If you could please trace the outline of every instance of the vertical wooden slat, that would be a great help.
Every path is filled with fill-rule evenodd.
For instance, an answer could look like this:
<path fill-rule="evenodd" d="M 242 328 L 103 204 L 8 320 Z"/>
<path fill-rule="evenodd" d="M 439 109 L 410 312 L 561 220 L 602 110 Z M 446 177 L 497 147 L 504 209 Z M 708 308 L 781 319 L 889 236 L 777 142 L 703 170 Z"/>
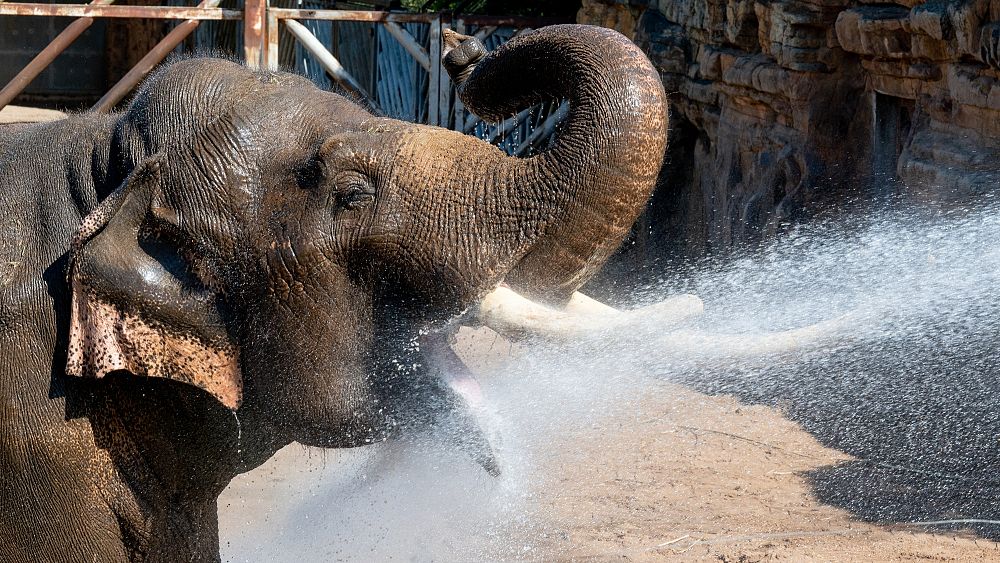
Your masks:
<path fill-rule="evenodd" d="M 440 125 L 441 121 L 440 108 L 440 88 L 442 71 L 441 64 L 441 43 L 442 21 L 441 15 L 439 13 L 431 22 L 429 37 L 429 54 L 430 64 L 428 90 L 428 125 Z"/>
<path fill-rule="evenodd" d="M 452 124 L 451 128 L 458 130 L 464 130 L 466 122 L 466 112 L 463 104 L 460 98 L 456 94 L 454 101 L 454 107 L 448 121 Z M 458 34 L 467 35 L 467 27 L 464 20 L 459 18 L 453 22 L 454 29 Z M 452 87 L 449 87 L 449 94 L 451 94 Z"/>
<path fill-rule="evenodd" d="M 252 68 L 259 68 L 265 60 L 265 53 L 267 46 L 265 39 L 265 31 L 267 16 L 267 0 L 245 0 L 244 11 L 244 47 L 246 64 Z"/>
<path fill-rule="evenodd" d="M 168 21 L 148 19 L 118 18 L 107 18 L 105 26 L 105 50 L 107 85 L 115 84 L 148 53 L 169 31 L 172 27 Z M 117 0 L 116 4 L 134 6 L 148 4 L 149 0 Z"/>
<path fill-rule="evenodd" d="M 267 42 L 265 53 L 266 69 L 273 71 L 278 70 L 279 62 L 279 26 L 277 17 L 268 11 L 266 31 Z"/>
<path fill-rule="evenodd" d="M 439 51 L 438 56 L 434 63 L 439 70 L 439 84 L 438 88 L 439 94 L 439 113 L 440 126 L 450 128 L 454 122 L 451 118 L 451 86 L 450 75 L 446 72 L 442 72 L 443 66 L 442 66 L 443 36 L 439 42 Z M 442 35 L 443 33 L 444 25 L 442 25 Z"/>
<path fill-rule="evenodd" d="M 423 67 L 429 71 L 431 62 L 427 53 L 408 32 L 399 25 L 393 22 L 386 22 L 384 25 L 387 32 L 394 37 L 409 54 Z"/>
<path fill-rule="evenodd" d="M 377 103 L 359 83 L 309 30 L 299 22 L 290 19 L 285 21 L 286 28 L 299 42 L 303 47 L 313 55 L 330 76 L 339 82 L 347 89 L 351 91 L 356 95 L 368 101 L 376 111 L 381 111 Z"/>

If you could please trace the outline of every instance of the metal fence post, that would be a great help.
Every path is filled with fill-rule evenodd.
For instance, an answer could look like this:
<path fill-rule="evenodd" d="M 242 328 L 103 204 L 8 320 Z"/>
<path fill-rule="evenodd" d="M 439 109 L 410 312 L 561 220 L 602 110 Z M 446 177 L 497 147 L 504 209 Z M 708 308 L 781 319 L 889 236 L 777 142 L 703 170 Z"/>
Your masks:
<path fill-rule="evenodd" d="M 91 109 L 97 112 L 104 113 L 108 112 L 143 80 L 157 64 L 161 62 L 189 35 L 200 25 L 200 21 L 191 19 L 181 22 L 128 71 Z M 202 0 L 197 8 L 214 8 L 218 6 L 221 0 Z"/>

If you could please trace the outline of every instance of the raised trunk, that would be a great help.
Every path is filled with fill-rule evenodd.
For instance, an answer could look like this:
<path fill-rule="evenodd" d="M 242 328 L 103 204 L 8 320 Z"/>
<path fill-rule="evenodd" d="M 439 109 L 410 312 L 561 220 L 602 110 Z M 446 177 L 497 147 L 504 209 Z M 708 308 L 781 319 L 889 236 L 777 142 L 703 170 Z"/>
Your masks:
<path fill-rule="evenodd" d="M 483 58 L 476 40 L 453 35 L 448 38 L 454 48 L 445 62 L 459 86 L 459 95 L 469 109 L 485 119 L 499 121 L 538 102 L 556 98 L 569 99 L 569 112 L 551 149 L 528 159 L 511 159 L 510 177 L 525 184 L 511 185 L 508 204 L 523 217 L 541 222 L 541 235 L 505 280 L 525 296 L 562 307 L 574 291 L 584 284 L 621 244 L 652 192 L 665 150 L 667 121 L 665 96 L 658 74 L 643 53 L 625 37 L 612 30 L 588 26 L 566 25 L 548 27 L 516 38 Z"/>

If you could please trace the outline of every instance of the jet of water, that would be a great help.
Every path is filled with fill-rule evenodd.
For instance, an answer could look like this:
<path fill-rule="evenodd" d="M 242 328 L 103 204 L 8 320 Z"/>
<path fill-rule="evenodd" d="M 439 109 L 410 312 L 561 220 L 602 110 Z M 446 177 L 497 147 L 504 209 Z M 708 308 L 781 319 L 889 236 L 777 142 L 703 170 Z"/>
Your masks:
<path fill-rule="evenodd" d="M 540 519 L 534 495 L 543 479 L 537 472 L 547 459 L 574 459 L 573 451 L 552 451 L 553 436 L 572 428 L 586 428 L 613 413 L 641 409 L 641 398 L 662 389 L 660 381 L 680 382 L 703 392 L 735 394 L 741 401 L 776 405 L 824 444 L 853 455 L 858 460 L 810 475 L 819 499 L 846 508 L 864 520 L 898 522 L 955 518 L 1000 519 L 1000 407 L 998 373 L 1000 358 L 1000 207 L 989 202 L 969 211 L 888 211 L 873 217 L 813 224 L 782 236 L 768 246 L 730 258 L 706 260 L 679 276 L 666 276 L 634 294 L 636 303 L 653 302 L 684 291 L 700 295 L 707 313 L 680 326 L 663 329 L 650 317 L 605 337 L 565 348 L 528 343 L 507 356 L 508 344 L 492 337 L 480 341 L 472 356 L 498 358 L 479 367 L 489 407 L 482 420 L 497 439 L 504 472 L 499 479 L 490 478 L 473 463 L 431 436 L 406 443 L 324 453 L 290 468 L 270 463 L 247 479 L 276 479 L 273 502 L 222 511 L 223 558 L 230 561 L 430 560 L 483 561 L 539 557 L 528 538 Z M 849 338 L 803 352 L 750 359 L 715 349 L 712 354 L 666 352 L 655 344 L 674 330 L 697 331 L 707 338 L 785 330 L 842 316 L 850 315 Z M 976 529 L 987 537 L 998 537 L 1000 529 L 987 523 Z"/>

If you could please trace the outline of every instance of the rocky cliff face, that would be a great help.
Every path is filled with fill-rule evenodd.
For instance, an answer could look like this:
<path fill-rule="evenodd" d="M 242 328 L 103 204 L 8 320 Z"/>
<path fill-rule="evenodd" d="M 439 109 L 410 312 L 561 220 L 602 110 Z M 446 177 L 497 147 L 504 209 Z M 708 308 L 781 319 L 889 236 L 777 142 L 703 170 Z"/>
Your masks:
<path fill-rule="evenodd" d="M 797 218 L 852 200 L 875 200 L 895 194 L 940 202 L 963 201 L 1000 188 L 1000 0 L 901 0 L 894 4 L 836 0 L 584 0 L 579 21 L 617 28 L 643 47 L 658 67 L 671 100 L 671 135 L 667 166 L 637 245 L 647 254 L 665 246 L 692 254 L 762 239 Z"/>

